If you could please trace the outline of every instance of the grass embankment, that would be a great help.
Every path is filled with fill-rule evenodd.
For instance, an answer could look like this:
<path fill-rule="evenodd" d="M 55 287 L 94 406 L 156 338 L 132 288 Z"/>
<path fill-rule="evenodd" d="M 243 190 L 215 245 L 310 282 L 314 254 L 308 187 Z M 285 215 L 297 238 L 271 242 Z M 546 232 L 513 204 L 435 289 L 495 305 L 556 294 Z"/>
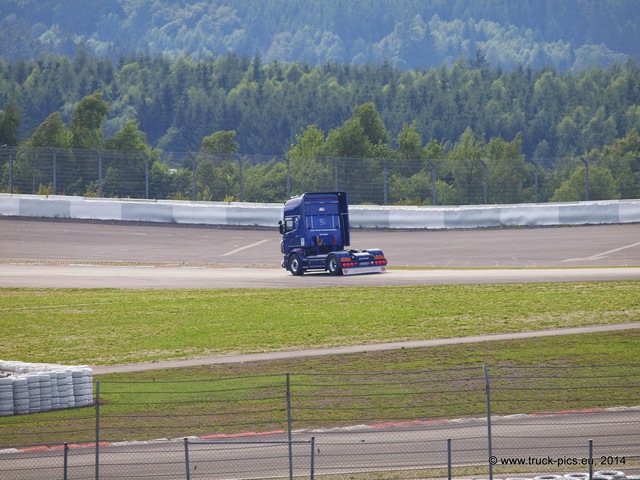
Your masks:
<path fill-rule="evenodd" d="M 640 282 L 610 282 L 602 283 L 395 287 L 342 289 L 146 291 L 98 290 L 1 290 L 0 325 L 4 334 L 0 358 L 44 362 L 111 364 L 238 352 L 250 352 L 449 337 L 636 321 L 640 318 Z M 345 355 L 100 376 L 102 387 L 103 440 L 138 439 L 244 431 L 266 431 L 285 428 L 284 373 L 291 372 L 294 428 L 427 418 L 483 415 L 484 403 L 482 364 L 490 366 L 495 414 L 566 410 L 637 403 L 637 353 L 640 349 L 640 332 L 631 331 L 575 335 Z M 93 438 L 92 408 L 0 418 L 0 445 L 49 444 Z"/>
<path fill-rule="evenodd" d="M 492 285 L 459 285 L 365 288 L 191 290 L 69 290 L 3 289 L 0 298 L 0 327 L 3 331 L 1 358 L 37 362 L 103 365 L 235 353 L 242 353 L 452 337 L 637 321 L 640 317 L 640 282 L 605 282 L 600 283 Z"/>

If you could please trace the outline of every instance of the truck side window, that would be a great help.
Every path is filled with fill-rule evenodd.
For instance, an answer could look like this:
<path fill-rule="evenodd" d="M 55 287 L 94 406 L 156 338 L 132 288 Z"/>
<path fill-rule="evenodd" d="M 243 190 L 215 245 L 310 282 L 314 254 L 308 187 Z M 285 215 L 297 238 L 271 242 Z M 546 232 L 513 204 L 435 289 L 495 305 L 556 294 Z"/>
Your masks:
<path fill-rule="evenodd" d="M 292 231 L 296 229 L 297 229 L 297 220 L 299 220 L 295 217 L 290 217 L 285 219 L 285 233 Z"/>

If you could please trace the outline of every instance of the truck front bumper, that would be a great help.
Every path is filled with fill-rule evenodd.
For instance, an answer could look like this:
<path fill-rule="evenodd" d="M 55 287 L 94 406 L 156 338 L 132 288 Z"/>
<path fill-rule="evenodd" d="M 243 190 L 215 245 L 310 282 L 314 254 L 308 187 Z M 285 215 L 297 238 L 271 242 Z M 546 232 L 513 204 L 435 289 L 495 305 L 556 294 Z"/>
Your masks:
<path fill-rule="evenodd" d="M 351 267 L 342 269 L 342 275 L 353 275 L 375 273 L 386 273 L 386 266 L 368 266 L 366 267 Z"/>

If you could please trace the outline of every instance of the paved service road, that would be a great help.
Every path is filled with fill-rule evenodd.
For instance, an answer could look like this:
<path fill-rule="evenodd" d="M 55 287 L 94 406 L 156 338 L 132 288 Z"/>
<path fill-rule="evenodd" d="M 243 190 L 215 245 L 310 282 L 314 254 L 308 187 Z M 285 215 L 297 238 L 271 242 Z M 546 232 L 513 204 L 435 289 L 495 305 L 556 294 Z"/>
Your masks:
<path fill-rule="evenodd" d="M 447 464 L 447 440 L 451 440 L 453 468 L 475 465 L 487 467 L 487 421 L 481 418 L 465 418 L 448 421 L 418 421 L 402 426 L 380 425 L 293 432 L 293 440 L 299 442 L 315 439 L 315 475 L 438 468 L 445 469 Z M 492 418 L 493 453 L 497 467 L 517 459 L 545 461 L 554 461 L 547 472 L 587 472 L 589 439 L 595 444 L 593 471 L 611 469 L 611 463 L 602 463 L 609 457 L 625 460 L 614 468 L 631 474 L 635 469 L 631 464 L 637 457 L 638 416 L 640 412 L 637 408 L 620 410 L 537 415 L 496 416 Z M 288 468 L 286 444 L 242 444 L 242 442 L 286 442 L 286 434 L 218 438 L 218 444 L 207 444 L 195 439 L 189 449 L 189 461 L 192 478 L 208 479 L 286 477 Z M 185 478 L 185 447 L 180 438 L 173 441 L 160 441 L 104 445 L 100 450 L 100 479 L 118 479 L 125 471 L 128 478 Z M 32 480 L 60 476 L 60 451 L 34 454 L 6 453 L 0 457 L 13 467 L 12 480 Z M 70 455 L 70 478 L 91 478 L 93 449 L 73 449 Z M 310 466 L 310 450 L 308 444 L 294 448 L 294 474 L 308 477 Z M 511 467 L 511 472 L 531 472 L 536 466 Z M 508 477 L 503 470 L 499 478 Z M 425 478 L 418 475 L 409 478 Z"/>

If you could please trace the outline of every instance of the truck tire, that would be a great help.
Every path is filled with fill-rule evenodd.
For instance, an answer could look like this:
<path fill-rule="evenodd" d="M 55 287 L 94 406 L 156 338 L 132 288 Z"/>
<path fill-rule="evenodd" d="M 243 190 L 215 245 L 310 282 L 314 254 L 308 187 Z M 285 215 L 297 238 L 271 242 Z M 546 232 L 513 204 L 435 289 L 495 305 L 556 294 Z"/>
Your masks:
<path fill-rule="evenodd" d="M 294 276 L 299 276 L 303 275 L 304 271 L 302 267 L 302 263 L 300 258 L 298 254 L 295 253 L 291 255 L 289 262 L 289 269 Z"/>
<path fill-rule="evenodd" d="M 340 263 L 338 259 L 335 255 L 329 255 L 328 259 L 327 260 L 327 269 L 331 275 L 337 276 L 342 274 L 342 268 L 340 267 Z"/>

